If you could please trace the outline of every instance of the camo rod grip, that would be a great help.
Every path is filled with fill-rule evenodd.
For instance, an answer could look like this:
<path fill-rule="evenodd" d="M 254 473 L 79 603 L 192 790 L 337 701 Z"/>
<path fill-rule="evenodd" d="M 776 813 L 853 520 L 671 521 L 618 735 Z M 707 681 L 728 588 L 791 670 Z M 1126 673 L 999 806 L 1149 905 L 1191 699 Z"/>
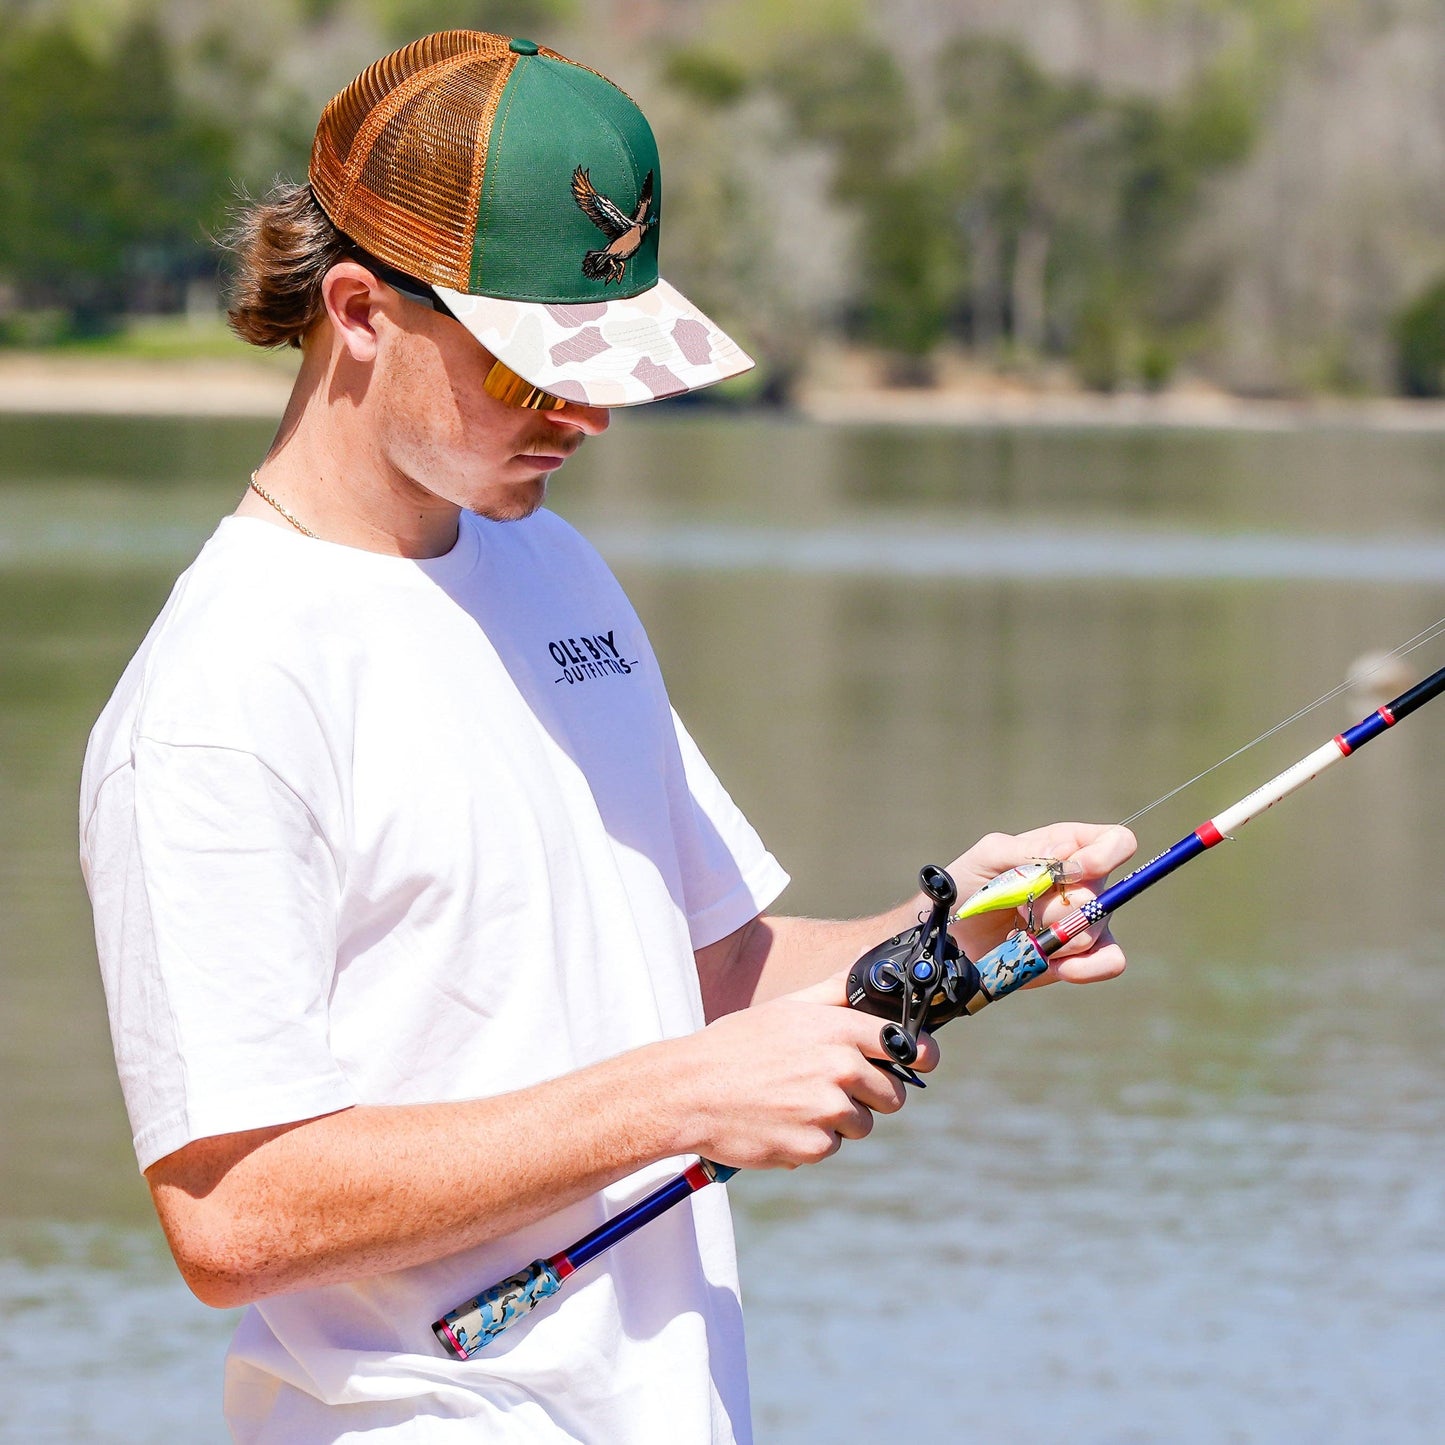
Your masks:
<path fill-rule="evenodd" d="M 989 1004 L 1015 991 L 1047 971 L 1047 959 L 1033 937 L 1019 929 L 977 962 L 980 989 L 966 1002 L 965 1009 L 971 1015 L 980 1011 Z"/>
<path fill-rule="evenodd" d="M 521 1271 L 491 1287 L 435 1322 L 432 1328 L 442 1346 L 457 1359 L 469 1359 L 515 1322 L 558 1291 L 571 1268 L 563 1260 L 564 1270 L 560 1272 L 553 1260 L 539 1259 Z"/>
<path fill-rule="evenodd" d="M 701 1188 L 730 1179 L 738 1169 L 699 1158 L 684 1171 L 550 1259 L 540 1259 L 443 1316 L 431 1326 L 442 1347 L 458 1359 L 468 1360 L 510 1326 L 560 1290 L 565 1280 L 582 1266 Z"/>

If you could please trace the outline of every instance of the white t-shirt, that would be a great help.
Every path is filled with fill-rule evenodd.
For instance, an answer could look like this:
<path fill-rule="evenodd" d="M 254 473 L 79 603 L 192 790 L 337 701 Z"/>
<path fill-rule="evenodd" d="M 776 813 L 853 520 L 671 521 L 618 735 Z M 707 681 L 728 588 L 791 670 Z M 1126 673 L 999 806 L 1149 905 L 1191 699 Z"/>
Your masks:
<path fill-rule="evenodd" d="M 767 906 L 788 882 L 674 717 L 640 621 L 602 560 L 566 523 L 545 511 L 522 523 L 494 524 L 464 513 L 456 548 L 434 561 L 407 561 L 305 538 L 257 519 L 227 518 L 177 586 L 92 733 L 81 788 L 82 852 L 121 1079 L 141 1167 L 200 1137 L 314 1117 L 349 1105 L 458 1100 L 517 1090 L 649 1042 L 693 1032 L 704 1023 L 693 951 L 732 932 Z M 239 1441 L 444 1440 L 719 1443 L 749 1439 L 747 1384 L 730 1221 L 723 1188 L 706 1189 L 577 1273 L 561 1294 L 465 1364 L 443 1356 L 429 1324 L 480 1289 L 569 1244 L 683 1166 L 678 1159 L 657 1165 L 509 1237 L 426 1266 L 268 1300 L 246 1311 L 227 1362 L 226 1412 Z"/>

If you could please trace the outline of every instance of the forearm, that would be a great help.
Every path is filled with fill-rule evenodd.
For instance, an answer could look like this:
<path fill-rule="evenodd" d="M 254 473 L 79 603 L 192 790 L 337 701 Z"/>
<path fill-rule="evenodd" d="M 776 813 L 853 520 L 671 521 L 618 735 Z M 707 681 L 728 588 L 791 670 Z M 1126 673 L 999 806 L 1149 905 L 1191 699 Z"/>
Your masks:
<path fill-rule="evenodd" d="M 685 1060 L 678 1045 L 660 1043 L 515 1094 L 480 1100 L 404 1106 L 360 1106 L 295 1125 L 195 1141 L 146 1172 L 158 1213 L 187 1284 L 207 1304 L 226 1308 L 275 1294 L 350 1280 L 423 1263 L 515 1231 L 654 1161 L 694 1147 L 686 1126 Z"/>
<path fill-rule="evenodd" d="M 888 912 L 862 919 L 830 920 L 762 915 L 725 941 L 727 948 L 701 951 L 698 962 L 706 1015 L 710 1019 L 796 991 L 840 972 L 877 943 L 914 924 L 925 906 L 920 895 Z"/>
<path fill-rule="evenodd" d="M 875 1111 L 902 1107 L 902 1087 L 871 1065 L 878 1046 L 875 1022 L 844 1007 L 841 984 L 834 979 L 813 989 L 729 1015 L 696 1033 L 652 1044 L 541 1085 L 491 1099 L 405 1106 L 361 1106 L 296 1124 L 193 1141 L 146 1171 L 157 1211 L 186 1282 L 204 1302 L 224 1308 L 280 1293 L 371 1276 L 427 1262 L 514 1232 L 659 1159 L 692 1152 L 738 1168 L 796 1167 L 828 1156 L 844 1139 L 865 1137 Z"/>

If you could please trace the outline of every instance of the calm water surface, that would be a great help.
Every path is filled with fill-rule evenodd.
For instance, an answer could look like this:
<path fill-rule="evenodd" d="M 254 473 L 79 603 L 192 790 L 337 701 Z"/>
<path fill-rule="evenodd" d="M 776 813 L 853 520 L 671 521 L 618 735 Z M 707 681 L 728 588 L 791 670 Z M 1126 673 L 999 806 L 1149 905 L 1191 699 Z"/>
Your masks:
<path fill-rule="evenodd" d="M 815 1170 L 735 1182 L 759 1440 L 787 1445 L 878 1437 L 995 1442 L 1431 1442 L 1445 1412 L 1445 899 L 1439 884 L 1445 841 L 1445 713 L 1428 712 L 1119 916 L 1131 972 L 1109 987 L 1036 993 L 948 1030 L 938 1083 L 867 1141 Z M 860 913 L 897 901 L 923 861 L 946 861 L 983 830 L 1130 813 L 1335 684 L 1358 655 L 1394 645 L 1445 613 L 1445 439 L 1320 431 L 1281 435 L 850 430 L 677 412 L 623 418 L 554 482 L 554 504 L 600 541 L 647 621 L 679 706 L 725 780 L 796 879 L 784 903 L 795 912 Z M 263 451 L 269 428 L 245 423 L 0 418 L 0 1367 L 0 1442 L 219 1440 L 218 1372 L 230 1321 L 191 1301 L 164 1255 L 132 1157 L 112 1065 L 74 841 L 78 765 L 89 725 L 167 592 Z M 1140 821 L 1141 847 L 1154 852 L 1374 705 L 1344 696 Z M 1439 645 L 1411 658 L 1421 674 L 1445 662 Z"/>

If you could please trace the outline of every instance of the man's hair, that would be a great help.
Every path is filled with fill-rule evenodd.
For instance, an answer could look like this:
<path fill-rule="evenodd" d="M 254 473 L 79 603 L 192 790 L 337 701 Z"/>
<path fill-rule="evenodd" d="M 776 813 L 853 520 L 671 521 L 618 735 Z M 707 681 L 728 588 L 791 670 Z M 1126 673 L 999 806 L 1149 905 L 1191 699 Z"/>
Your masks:
<path fill-rule="evenodd" d="M 353 253 L 352 243 L 337 229 L 318 204 L 309 185 L 278 182 L 261 201 L 245 200 L 219 242 L 234 258 L 227 316 L 232 330 L 247 343 L 263 347 L 300 346 L 304 337 L 324 314 L 321 284 L 330 268 Z"/>

